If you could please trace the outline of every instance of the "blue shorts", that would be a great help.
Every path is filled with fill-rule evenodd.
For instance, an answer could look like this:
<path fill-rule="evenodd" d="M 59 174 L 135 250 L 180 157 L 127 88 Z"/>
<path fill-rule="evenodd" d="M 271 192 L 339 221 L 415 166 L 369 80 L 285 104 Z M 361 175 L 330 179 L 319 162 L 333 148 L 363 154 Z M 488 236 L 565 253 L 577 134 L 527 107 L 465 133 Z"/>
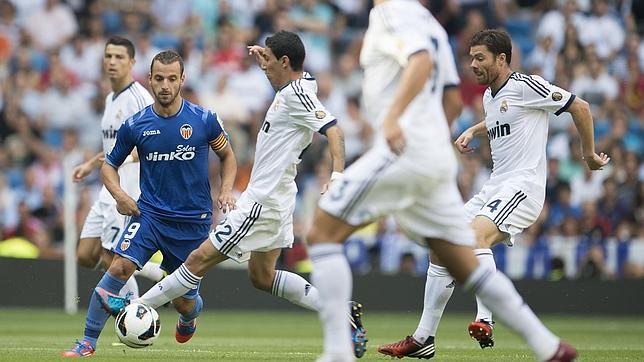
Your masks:
<path fill-rule="evenodd" d="M 177 222 L 163 219 L 148 215 L 141 214 L 140 216 L 132 216 L 118 243 L 113 248 L 113 252 L 135 263 L 139 271 L 157 250 L 163 254 L 161 268 L 170 273 L 177 269 L 187 258 L 191 252 L 199 247 L 208 237 L 211 224 L 205 223 Z M 187 292 L 183 297 L 189 299 L 196 298 L 199 288 Z"/>

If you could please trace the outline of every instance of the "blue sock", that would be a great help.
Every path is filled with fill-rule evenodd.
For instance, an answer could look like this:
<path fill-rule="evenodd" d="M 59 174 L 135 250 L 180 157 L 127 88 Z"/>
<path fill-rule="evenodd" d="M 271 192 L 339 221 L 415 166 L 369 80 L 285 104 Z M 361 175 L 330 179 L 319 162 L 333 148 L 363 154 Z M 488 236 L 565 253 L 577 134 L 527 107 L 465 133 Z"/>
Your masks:
<path fill-rule="evenodd" d="M 89 342 L 95 349 L 97 340 L 104 326 L 110 315 L 102 307 L 100 302 L 97 297 L 96 293 L 93 291 L 91 296 L 86 319 L 86 325 L 83 340 Z M 118 279 L 106 271 L 96 287 L 100 287 L 117 295 L 125 284 L 125 282 Z"/>
<path fill-rule="evenodd" d="M 183 324 L 187 324 L 197 317 L 200 313 L 203 307 L 203 301 L 200 295 L 198 295 L 195 299 L 195 305 L 193 309 L 190 313 L 186 314 L 181 314 L 180 317 L 180 322 Z"/>

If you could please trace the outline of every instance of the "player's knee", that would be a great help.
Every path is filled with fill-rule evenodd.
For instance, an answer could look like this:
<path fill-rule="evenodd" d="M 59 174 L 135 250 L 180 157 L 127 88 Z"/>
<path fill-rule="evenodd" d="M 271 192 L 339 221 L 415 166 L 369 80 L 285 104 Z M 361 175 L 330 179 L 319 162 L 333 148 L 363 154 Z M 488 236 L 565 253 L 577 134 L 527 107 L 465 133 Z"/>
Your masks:
<path fill-rule="evenodd" d="M 98 260 L 96 260 L 90 255 L 85 253 L 79 252 L 76 257 L 77 261 L 77 262 L 81 267 L 88 268 L 94 268 L 98 262 Z"/>
<path fill-rule="evenodd" d="M 121 280 L 126 280 L 130 278 L 136 269 L 136 265 L 131 261 L 127 259 L 123 258 L 118 258 L 113 261 L 109 267 L 108 271 L 112 276 Z"/>
<path fill-rule="evenodd" d="M 268 291 L 271 289 L 274 276 L 272 275 L 275 273 L 269 273 L 249 268 L 249 278 L 251 282 L 254 287 L 260 290 Z"/>

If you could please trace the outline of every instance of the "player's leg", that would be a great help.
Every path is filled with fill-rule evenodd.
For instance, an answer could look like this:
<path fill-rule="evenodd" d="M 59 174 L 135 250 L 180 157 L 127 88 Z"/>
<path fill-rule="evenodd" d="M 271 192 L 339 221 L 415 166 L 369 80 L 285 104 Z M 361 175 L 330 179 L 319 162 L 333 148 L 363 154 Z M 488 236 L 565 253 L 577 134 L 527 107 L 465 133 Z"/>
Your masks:
<path fill-rule="evenodd" d="M 319 312 L 324 332 L 324 357 L 329 358 L 334 358 L 339 361 L 352 360 L 353 352 L 351 329 L 346 317 L 346 307 L 352 296 L 352 273 L 343 251 L 343 243 L 350 234 L 358 228 L 318 208 L 315 213 L 313 225 L 307 236 L 309 255 L 313 264 L 312 282 L 318 288 L 320 303 Z"/>
<path fill-rule="evenodd" d="M 215 248 L 210 240 L 206 238 L 199 247 L 191 252 L 184 263 L 150 289 L 142 296 L 134 301 L 156 308 L 184 295 L 190 291 L 197 289 L 202 278 L 209 268 L 224 261 L 229 258 L 222 254 Z M 164 255 L 164 263 L 167 261 Z"/>
<path fill-rule="evenodd" d="M 175 330 L 175 339 L 180 343 L 184 343 L 191 339 L 196 330 L 197 322 L 197 318 L 200 314 L 203 308 L 203 301 L 201 297 L 198 293 L 198 288 L 190 291 L 184 296 L 176 298 L 172 301 L 175 308 L 180 315 Z"/>
<path fill-rule="evenodd" d="M 539 359 L 545 361 L 554 357 L 560 350 L 564 354 L 559 361 L 570 361 L 575 357 L 576 353 L 572 347 L 560 342 L 559 338 L 547 329 L 536 316 L 523 300 L 514 287 L 512 283 L 503 273 L 492 271 L 485 267 L 480 265 L 471 248 L 464 245 L 457 245 L 440 239 L 428 239 L 431 250 L 439 256 L 457 282 L 463 284 L 466 289 L 476 294 L 497 316 L 501 321 L 525 340 Z"/>
<path fill-rule="evenodd" d="M 319 311 L 319 302 L 318 291 L 306 280 L 297 274 L 282 270 L 275 270 L 276 263 L 281 253 L 281 249 L 277 249 L 265 252 L 252 251 L 248 266 L 249 277 L 254 287 L 277 296 L 285 299 L 295 304 L 311 310 Z"/>
<path fill-rule="evenodd" d="M 102 291 L 116 295 L 119 293 L 136 268 L 136 265 L 128 259 L 117 256 L 97 285 L 90 298 L 87 314 L 84 334 L 82 342 L 78 343 L 69 350 L 63 353 L 63 357 L 74 357 L 87 356 L 93 354 L 96 348 L 96 344 L 100 334 L 106 322 L 110 315 L 104 308 L 100 294 Z M 103 297 L 108 298 L 105 294 Z"/>
<path fill-rule="evenodd" d="M 471 224 L 475 234 L 475 238 L 476 245 L 474 251 L 475 255 L 479 262 L 480 267 L 492 272 L 496 272 L 496 265 L 491 248 L 495 245 L 503 241 L 508 239 L 509 235 L 499 230 L 492 220 L 484 216 L 478 216 L 475 217 Z M 492 311 L 485 305 L 477 295 L 476 299 L 477 305 L 477 314 L 475 320 L 469 325 L 468 330 L 470 336 L 478 341 L 481 348 L 494 347 Z"/>
<path fill-rule="evenodd" d="M 92 206 L 86 218 L 81 232 L 77 250 L 77 261 L 80 266 L 91 269 L 98 269 L 102 266 L 100 257 L 101 255 L 101 236 L 103 232 L 103 225 L 104 219 L 99 201 L 96 201 Z"/>
<path fill-rule="evenodd" d="M 542 208 L 542 202 L 537 201 L 525 194 L 522 189 L 513 183 L 496 185 L 490 182 L 485 186 L 483 191 L 489 190 L 484 203 L 475 205 L 477 210 L 471 224 L 476 236 L 475 253 L 481 266 L 491 271 L 496 271 L 496 265 L 491 248 L 495 245 L 505 241 L 509 245 L 513 245 L 515 235 L 531 225 L 538 217 Z M 492 312 L 477 296 L 477 314 L 475 319 L 468 327 L 469 334 L 477 340 L 482 349 L 494 346 Z M 468 211 L 467 206 L 471 206 L 469 202 L 466 206 L 466 212 L 472 212 L 471 207 Z M 526 185 L 525 189 L 530 189 Z"/>
<path fill-rule="evenodd" d="M 133 274 L 126 282 L 122 289 L 118 294 L 122 297 L 138 298 L 139 292 L 138 284 Z M 114 258 L 114 253 L 102 247 L 101 254 L 101 261 L 104 266 L 105 270 L 108 270 Z"/>
<path fill-rule="evenodd" d="M 88 237 L 79 239 L 77 250 L 77 261 L 80 266 L 88 269 L 97 270 L 103 267 L 100 256 L 101 254 L 101 245 L 99 237 Z"/>

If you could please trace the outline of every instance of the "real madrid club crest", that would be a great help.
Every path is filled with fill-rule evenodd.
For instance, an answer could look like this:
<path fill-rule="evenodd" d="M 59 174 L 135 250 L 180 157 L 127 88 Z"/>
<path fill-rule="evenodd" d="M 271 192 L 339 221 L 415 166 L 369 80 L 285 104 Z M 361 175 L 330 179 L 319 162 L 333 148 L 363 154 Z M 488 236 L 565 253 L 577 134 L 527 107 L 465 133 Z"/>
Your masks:
<path fill-rule="evenodd" d="M 561 100 L 563 97 L 562 93 L 558 92 L 553 92 L 551 96 L 553 101 L 557 102 Z"/>
<path fill-rule="evenodd" d="M 180 129 L 180 133 L 183 139 L 184 138 L 186 140 L 190 138 L 193 132 L 191 125 L 187 124 L 183 124 Z"/>
<path fill-rule="evenodd" d="M 125 239 L 121 242 L 120 247 L 121 251 L 125 251 L 129 248 L 130 244 L 130 239 Z"/>
<path fill-rule="evenodd" d="M 508 111 L 508 103 L 506 99 L 502 100 L 500 107 L 500 112 L 503 113 L 504 113 Z"/>
<path fill-rule="evenodd" d="M 119 121 L 121 121 L 124 117 L 124 113 L 122 109 L 119 109 L 119 110 L 116 115 L 116 119 Z"/>
<path fill-rule="evenodd" d="M 326 113 L 324 111 L 320 110 L 316 110 L 315 113 L 315 117 L 318 119 L 322 119 L 326 117 Z"/>

